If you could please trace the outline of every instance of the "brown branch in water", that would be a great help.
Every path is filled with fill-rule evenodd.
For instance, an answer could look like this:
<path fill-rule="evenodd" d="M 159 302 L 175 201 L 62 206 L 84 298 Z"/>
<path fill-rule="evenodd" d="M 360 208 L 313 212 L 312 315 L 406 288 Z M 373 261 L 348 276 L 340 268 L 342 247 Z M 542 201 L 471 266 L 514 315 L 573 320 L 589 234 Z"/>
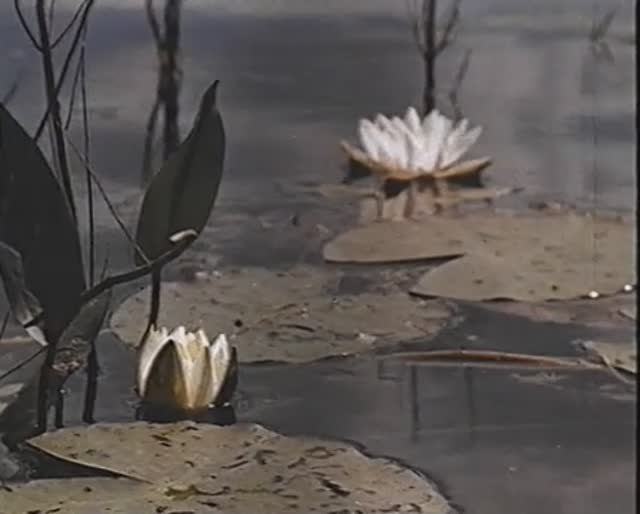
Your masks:
<path fill-rule="evenodd" d="M 40 49 L 41 53 L 45 84 L 45 91 L 48 105 L 51 112 L 53 137 L 54 135 L 55 146 L 52 150 L 57 159 L 58 167 L 67 200 L 73 219 L 77 224 L 77 215 L 74 198 L 61 123 L 60 107 L 56 90 L 56 83 L 54 69 L 46 17 L 45 4 L 45 0 L 36 0 L 36 14 L 38 25 L 40 40 Z"/>
<path fill-rule="evenodd" d="M 83 0 L 83 1 L 76 10 L 74 14 L 69 22 L 56 38 L 55 38 L 51 44 L 52 49 L 56 48 L 68 33 L 74 25 L 77 20 L 85 7 L 90 0 Z"/>
<path fill-rule="evenodd" d="M 73 57 L 81 40 L 82 34 L 92 7 L 94 3 L 94 0 L 88 0 L 82 14 L 82 18 L 76 31 L 62 66 L 59 78 L 55 86 L 55 96 L 58 98 L 64 84 Z M 41 136 L 51 111 L 52 106 L 48 104 L 45 113 L 39 123 L 34 136 L 34 140 L 37 142 Z"/>
<path fill-rule="evenodd" d="M 180 86 L 180 71 L 178 65 L 178 60 L 180 33 L 180 10 L 182 0 L 167 0 L 164 13 L 165 35 L 163 43 L 163 55 L 160 60 L 161 68 L 160 86 L 164 105 L 164 131 L 163 140 L 164 146 L 163 153 L 165 161 L 178 147 L 180 140 L 178 125 L 179 109 L 178 98 Z"/>
<path fill-rule="evenodd" d="M 444 28 L 436 45 L 436 54 L 440 53 L 453 42 L 455 32 L 454 32 L 458 25 L 460 13 L 460 4 L 461 0 L 453 0 L 450 10 L 444 24 Z"/>
<path fill-rule="evenodd" d="M 152 157 L 158 111 L 162 108 L 164 112 L 163 141 L 163 161 L 178 149 L 180 138 L 178 122 L 179 114 L 179 106 L 178 101 L 181 79 L 181 71 L 178 63 L 180 32 L 180 13 L 182 0 L 166 0 L 164 11 L 164 33 L 161 32 L 160 25 L 156 16 L 152 0 L 146 0 L 145 4 L 148 22 L 156 48 L 159 63 L 158 80 L 156 91 L 156 97 L 147 124 L 145 138 L 142 168 L 142 176 L 145 183 L 152 174 Z"/>
<path fill-rule="evenodd" d="M 598 364 L 592 363 L 583 359 L 564 357 L 554 357 L 550 356 L 496 351 L 472 350 L 456 349 L 458 350 L 437 350 L 421 352 L 408 352 L 387 357 L 418 364 L 455 364 L 459 363 L 478 364 L 499 364 L 526 365 L 536 367 L 563 367 L 574 368 L 578 367 L 601 368 Z"/>
<path fill-rule="evenodd" d="M 444 22 L 444 28 L 438 38 L 436 23 L 437 7 L 437 0 L 421 0 L 420 6 L 414 5 L 412 29 L 416 45 L 423 61 L 424 73 L 424 85 L 422 95 L 422 112 L 425 116 L 436 107 L 436 72 L 435 68 L 437 56 L 452 43 L 455 29 L 458 25 L 461 0 L 452 0 L 451 8 Z"/>
<path fill-rule="evenodd" d="M 14 8 L 20 23 L 23 29 L 33 45 L 36 50 L 41 51 L 41 47 L 26 21 L 20 4 L 20 0 L 14 0 Z"/>
<path fill-rule="evenodd" d="M 467 48 L 464 55 L 452 84 L 448 97 L 454 114 L 454 122 L 460 121 L 463 117 L 462 109 L 459 104 L 458 97 L 459 92 L 469 67 L 472 50 Z"/>
<path fill-rule="evenodd" d="M 68 137 L 67 139 L 68 143 L 76 155 L 82 162 L 85 168 L 86 173 L 89 174 L 93 182 L 96 186 L 111 214 L 121 230 L 140 258 L 147 263 L 150 263 L 150 261 L 144 252 L 136 242 L 134 237 L 127 228 L 115 209 L 99 179 L 89 164 L 87 157 L 80 152 L 72 141 Z"/>
<path fill-rule="evenodd" d="M 155 135 L 157 121 L 160 105 L 160 99 L 156 96 L 153 106 L 148 118 L 146 126 L 143 153 L 143 162 L 142 166 L 143 182 L 145 182 L 153 175 L 153 146 Z"/>
<path fill-rule="evenodd" d="M 153 4 L 153 0 L 146 0 L 145 5 L 147 17 L 151 30 L 153 38 L 158 48 L 161 44 L 162 38 L 158 22 L 155 13 Z"/>

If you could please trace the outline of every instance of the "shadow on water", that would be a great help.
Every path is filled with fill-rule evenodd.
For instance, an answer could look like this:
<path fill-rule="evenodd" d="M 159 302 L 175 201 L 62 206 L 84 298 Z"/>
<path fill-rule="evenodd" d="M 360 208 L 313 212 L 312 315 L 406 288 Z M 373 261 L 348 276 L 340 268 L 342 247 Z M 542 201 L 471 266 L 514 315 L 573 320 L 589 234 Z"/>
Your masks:
<path fill-rule="evenodd" d="M 587 370 L 464 367 L 426 367 L 367 355 L 358 357 L 325 360 L 304 365 L 261 364 L 241 366 L 239 388 L 235 398 L 235 414 L 239 422 L 257 422 L 287 434 L 327 437 L 356 442 L 368 453 L 393 457 L 419 470 L 440 484 L 447 495 L 465 512 L 481 514 L 559 512 L 591 514 L 606 512 L 633 513 L 635 387 L 615 380 L 609 373 Z M 586 329 L 571 325 L 539 324 L 516 317 L 470 309 L 467 321 L 443 334 L 422 348 L 474 348 L 573 356 L 576 350 L 568 343 L 575 337 L 588 337 Z M 133 353 L 113 336 L 105 332 L 100 343 L 102 368 L 101 393 L 96 410 L 98 421 L 133 421 L 137 402 L 133 389 L 134 370 Z M 82 409 L 82 378 L 74 377 L 68 382 L 68 424 L 80 423 L 72 415 Z"/>

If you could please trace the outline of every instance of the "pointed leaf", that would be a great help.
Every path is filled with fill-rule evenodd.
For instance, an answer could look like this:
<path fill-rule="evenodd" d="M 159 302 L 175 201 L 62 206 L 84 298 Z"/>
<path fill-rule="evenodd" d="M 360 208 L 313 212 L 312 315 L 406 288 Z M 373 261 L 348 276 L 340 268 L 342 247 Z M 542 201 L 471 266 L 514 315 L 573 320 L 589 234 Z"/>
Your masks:
<path fill-rule="evenodd" d="M 138 244 L 149 259 L 154 259 L 171 248 L 170 235 L 190 228 L 200 233 L 206 224 L 215 201 L 223 171 L 225 148 L 225 134 L 222 119 L 216 107 L 217 81 L 204 93 L 193 129 L 175 153 L 167 160 L 162 168 L 152 179 L 146 192 L 139 217 L 136 238 Z M 143 260 L 136 254 L 136 264 L 143 264 Z"/>
<path fill-rule="evenodd" d="M 7 298 L 9 302 L 11 310 L 15 318 L 32 336 L 41 345 L 46 346 L 47 342 L 45 336 L 40 328 L 35 322 L 42 316 L 43 310 L 38 300 L 26 287 L 21 256 L 16 250 L 0 241 L 0 276 L 3 282 Z"/>
<path fill-rule="evenodd" d="M 60 338 L 56 348 L 56 353 L 49 382 L 48 401 L 51 407 L 55 398 L 55 392 L 59 390 L 72 373 L 85 366 L 90 350 L 96 339 L 106 316 L 111 296 L 111 289 L 83 305 L 76 316 L 64 331 Z M 6 441 L 18 442 L 36 433 L 37 421 L 37 407 L 40 376 L 38 373 L 28 382 L 15 399 L 0 415 L 0 431 Z"/>
<path fill-rule="evenodd" d="M 26 286 L 39 299 L 45 315 L 45 326 L 48 338 L 55 340 L 77 312 L 80 296 L 85 286 L 78 233 L 61 189 L 38 146 L 4 107 L 0 104 L 0 239 L 18 251 L 22 257 Z"/>
<path fill-rule="evenodd" d="M 61 336 L 56 348 L 56 356 L 52 366 L 63 382 L 74 372 L 85 365 L 92 346 L 97 337 L 104 322 L 111 298 L 111 288 L 89 302 L 83 305 L 74 319 L 65 329 Z"/>

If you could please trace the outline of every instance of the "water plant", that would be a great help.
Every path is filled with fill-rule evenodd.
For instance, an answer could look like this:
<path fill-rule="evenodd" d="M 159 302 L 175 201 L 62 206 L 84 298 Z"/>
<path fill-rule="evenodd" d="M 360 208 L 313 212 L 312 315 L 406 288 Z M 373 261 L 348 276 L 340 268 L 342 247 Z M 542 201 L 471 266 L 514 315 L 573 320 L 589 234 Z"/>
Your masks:
<path fill-rule="evenodd" d="M 223 170 L 225 142 L 224 126 L 216 105 L 217 80 L 205 91 L 192 131 L 154 176 L 145 192 L 135 240 L 112 209 L 117 222 L 135 249 L 136 268 L 110 275 L 106 262 L 100 279 L 95 278 L 94 209 L 93 190 L 104 191 L 89 164 L 86 95 L 84 83 L 84 43 L 93 0 L 83 1 L 60 34 L 54 37 L 51 31 L 55 1 L 34 0 L 38 38 L 29 26 L 19 1 L 14 1 L 16 12 L 26 33 L 41 56 L 47 102 L 46 113 L 34 135 L 30 136 L 4 105 L 0 104 L 0 272 L 14 318 L 43 346 L 46 356 L 39 372 L 0 417 L 0 426 L 6 435 L 8 426 L 20 418 L 19 429 L 26 436 L 46 430 L 49 408 L 56 405 L 56 425 L 62 424 L 62 384 L 73 372 L 87 366 L 88 376 L 83 419 L 92 423 L 97 386 L 98 366 L 95 341 L 107 312 L 113 287 L 151 274 L 158 288 L 162 267 L 179 256 L 198 236 L 208 219 L 216 197 Z M 76 148 L 67 135 L 60 108 L 60 94 L 74 56 L 77 62 L 77 76 L 82 90 L 84 153 Z M 80 230 L 80 199 L 74 192 L 67 156 L 68 148 L 78 153 L 85 167 L 87 184 L 87 219 L 89 228 L 88 269 L 83 260 Z M 50 127 L 52 155 L 51 166 L 37 143 L 46 125 Z M 56 71 L 53 50 L 71 34 L 71 40 L 61 69 Z M 78 84 L 73 80 L 71 99 Z"/>

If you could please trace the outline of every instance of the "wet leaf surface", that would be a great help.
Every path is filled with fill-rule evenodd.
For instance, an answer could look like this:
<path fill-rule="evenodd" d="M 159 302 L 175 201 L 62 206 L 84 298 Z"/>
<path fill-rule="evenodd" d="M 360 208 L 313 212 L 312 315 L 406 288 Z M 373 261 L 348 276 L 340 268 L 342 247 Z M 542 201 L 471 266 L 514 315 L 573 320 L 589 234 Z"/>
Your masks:
<path fill-rule="evenodd" d="M 112 478 L 35 481 L 13 487 L 13 491 L 0 491 L 0 503 L 11 512 L 56 509 L 60 512 L 77 514 L 111 512 L 154 512 L 177 511 L 241 513 L 248 512 L 351 512 L 377 513 L 410 510 L 431 514 L 446 514 L 450 506 L 428 481 L 416 473 L 389 460 L 369 458 L 346 444 L 311 438 L 290 438 L 270 431 L 258 425 L 237 425 L 225 428 L 184 422 L 175 424 L 100 424 L 85 428 L 65 429 L 43 435 L 29 441 L 31 446 L 63 460 L 112 472 L 125 478 Z"/>
<path fill-rule="evenodd" d="M 637 374 L 637 348 L 633 341 L 625 342 L 586 341 L 585 341 L 578 343 L 589 354 L 599 357 L 605 365 L 614 367 L 633 374 Z"/>
<path fill-rule="evenodd" d="M 4 107 L 0 104 L 0 240 L 15 248 L 22 256 L 27 287 L 39 301 L 45 313 L 45 324 L 51 338 L 56 339 L 75 314 L 79 303 L 79 297 L 85 286 L 80 245 L 77 231 L 61 189 L 38 146 Z"/>
<path fill-rule="evenodd" d="M 222 176 L 225 151 L 225 134 L 221 116 L 215 104 L 217 81 L 204 94 L 193 128 L 185 140 L 169 158 L 158 173 L 153 177 L 144 197 L 138 221 L 136 240 L 148 259 L 155 259 L 172 248 L 170 237 L 177 232 L 192 229 L 200 233 L 206 224 L 217 195 Z M 136 264 L 141 265 L 146 262 L 136 254 Z"/>
<path fill-rule="evenodd" d="M 85 304 L 62 334 L 56 347 L 56 351 L 49 378 L 48 402 L 51 407 L 56 399 L 56 392 L 60 390 L 71 375 L 80 369 L 86 366 L 89 353 L 94 342 L 104 321 L 111 296 L 109 291 Z M 7 441 L 17 442 L 37 432 L 37 416 L 40 373 L 34 373 L 20 390 L 17 395 L 0 413 L 0 432 Z"/>
<path fill-rule="evenodd" d="M 621 292 L 625 284 L 635 284 L 633 229 L 632 224 L 569 213 L 531 216 L 501 215 L 489 212 L 476 212 L 457 217 L 445 216 L 432 217 L 422 222 L 376 223 L 354 229 L 340 236 L 325 246 L 324 255 L 326 260 L 342 262 L 384 262 L 422 260 L 456 256 L 462 257 L 445 263 L 426 273 L 412 289 L 412 293 L 424 296 L 435 296 L 466 300 L 510 299 L 523 301 L 562 300 L 585 296 L 593 290 L 603 296 Z"/>
<path fill-rule="evenodd" d="M 286 272 L 277 272 L 256 268 L 223 270 L 215 273 L 205 280 L 188 283 L 168 283 L 164 286 L 160 318 L 168 326 L 186 325 L 192 328 L 203 326 L 211 338 L 223 331 L 237 348 L 240 362 L 265 361 L 303 362 L 330 356 L 357 353 L 416 338 L 429 338 L 441 330 L 452 318 L 455 311 L 440 300 L 423 301 L 412 298 L 395 286 L 376 284 L 381 288 L 362 291 L 358 294 L 331 294 L 341 278 L 330 270 L 307 267 L 299 267 Z M 144 290 L 124 302 L 112 316 L 111 327 L 126 343 L 137 344 L 147 311 L 148 291 Z"/>

